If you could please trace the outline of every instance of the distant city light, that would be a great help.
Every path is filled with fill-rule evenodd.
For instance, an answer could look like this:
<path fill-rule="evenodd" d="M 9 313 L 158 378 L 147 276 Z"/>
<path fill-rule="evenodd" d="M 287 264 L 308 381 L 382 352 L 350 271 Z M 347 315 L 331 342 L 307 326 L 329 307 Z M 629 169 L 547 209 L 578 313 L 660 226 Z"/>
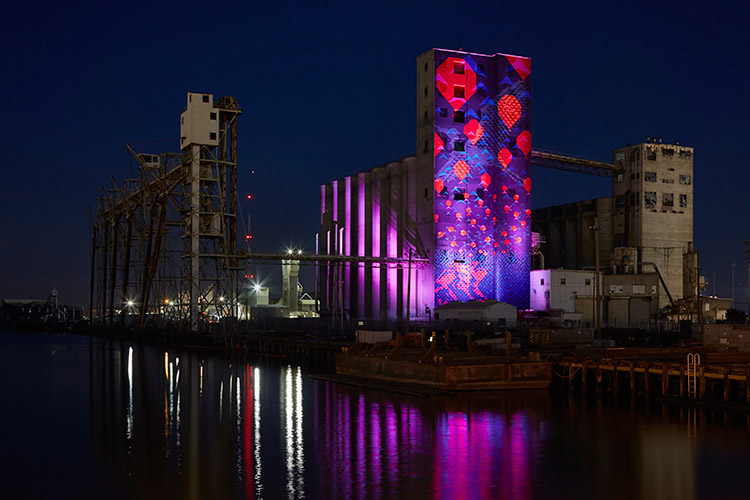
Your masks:
<path fill-rule="evenodd" d="M 300 255 L 302 254 L 302 250 L 300 248 L 298 251 L 297 249 L 297 254 Z"/>

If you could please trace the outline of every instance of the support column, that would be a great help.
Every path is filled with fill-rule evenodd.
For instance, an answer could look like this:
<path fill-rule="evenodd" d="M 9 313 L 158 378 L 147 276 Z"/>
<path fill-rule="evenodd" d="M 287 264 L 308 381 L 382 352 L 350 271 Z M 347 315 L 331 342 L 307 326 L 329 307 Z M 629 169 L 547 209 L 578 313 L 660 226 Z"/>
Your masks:
<path fill-rule="evenodd" d="M 200 177 L 200 145 L 191 144 L 190 169 L 190 210 L 189 214 L 190 220 L 189 224 L 190 230 L 190 320 L 191 330 L 197 331 L 200 312 L 198 300 L 200 296 Z"/>

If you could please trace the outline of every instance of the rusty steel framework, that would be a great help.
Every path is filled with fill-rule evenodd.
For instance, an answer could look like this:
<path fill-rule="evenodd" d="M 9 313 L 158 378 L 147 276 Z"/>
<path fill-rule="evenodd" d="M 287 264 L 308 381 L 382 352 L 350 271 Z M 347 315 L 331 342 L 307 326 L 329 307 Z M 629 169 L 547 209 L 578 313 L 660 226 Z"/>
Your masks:
<path fill-rule="evenodd" d="M 92 245 L 90 310 L 93 324 L 166 327 L 199 330 L 202 324 L 234 314 L 239 283 L 237 279 L 241 257 L 237 251 L 237 121 L 241 112 L 234 97 L 221 97 L 212 106 L 218 114 L 218 140 L 212 145 L 191 143 L 183 146 L 181 153 L 144 154 L 127 147 L 138 163 L 138 177 L 117 183 L 113 177 L 110 189 L 103 189 L 96 205 L 96 216 L 92 223 Z"/>

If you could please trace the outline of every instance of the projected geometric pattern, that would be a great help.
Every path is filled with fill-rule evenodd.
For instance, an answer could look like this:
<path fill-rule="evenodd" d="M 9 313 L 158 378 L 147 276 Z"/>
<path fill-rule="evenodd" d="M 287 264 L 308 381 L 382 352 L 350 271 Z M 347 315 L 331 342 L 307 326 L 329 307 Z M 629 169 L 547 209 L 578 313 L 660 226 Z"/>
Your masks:
<path fill-rule="evenodd" d="M 436 64 L 434 179 L 435 198 L 434 209 L 436 247 L 434 256 L 436 305 L 457 301 L 496 299 L 523 308 L 528 308 L 529 294 L 531 207 L 530 153 L 531 149 L 530 118 L 530 62 L 528 58 L 501 55 L 483 56 L 435 50 Z"/>

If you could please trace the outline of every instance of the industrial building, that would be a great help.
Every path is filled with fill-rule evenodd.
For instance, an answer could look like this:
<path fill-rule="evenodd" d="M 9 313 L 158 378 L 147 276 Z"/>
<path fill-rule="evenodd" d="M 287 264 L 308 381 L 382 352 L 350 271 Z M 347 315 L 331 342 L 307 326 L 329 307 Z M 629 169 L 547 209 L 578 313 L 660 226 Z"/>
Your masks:
<path fill-rule="evenodd" d="M 528 307 L 529 294 L 531 202 L 530 59 L 502 54 L 488 55 L 434 48 L 417 58 L 417 155 L 334 181 L 321 187 L 321 223 L 317 244 L 318 254 L 358 257 L 341 263 L 329 262 L 319 265 L 321 311 L 334 316 L 391 320 L 427 317 L 431 309 L 455 301 L 498 300 L 522 309 Z"/>
<path fill-rule="evenodd" d="M 605 273 L 603 295 L 608 302 L 603 309 L 606 322 L 611 326 L 635 326 L 654 318 L 660 310 L 668 306 L 677 314 L 697 316 L 697 299 L 699 284 L 696 253 L 693 248 L 693 148 L 674 144 L 665 144 L 660 140 L 648 138 L 646 142 L 613 150 L 612 196 L 533 210 L 532 228 L 547 240 L 540 247 L 541 255 L 534 265 L 546 268 L 594 270 L 596 263 L 596 238 L 598 232 L 598 254 L 601 270 Z"/>

